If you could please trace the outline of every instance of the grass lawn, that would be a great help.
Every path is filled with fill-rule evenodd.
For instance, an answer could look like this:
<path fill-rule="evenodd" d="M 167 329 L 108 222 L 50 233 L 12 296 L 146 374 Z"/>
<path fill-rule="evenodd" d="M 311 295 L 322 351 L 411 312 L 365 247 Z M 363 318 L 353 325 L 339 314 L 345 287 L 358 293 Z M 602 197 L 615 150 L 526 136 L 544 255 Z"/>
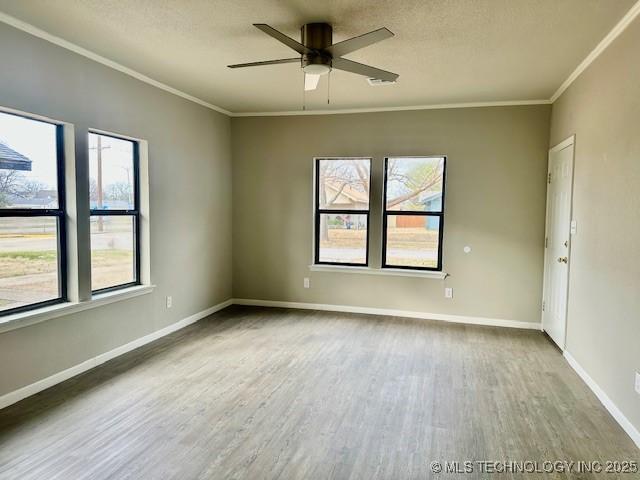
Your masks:
<path fill-rule="evenodd" d="M 58 257 L 56 250 L 41 250 L 39 251 L 24 251 L 0 252 L 0 289 L 6 292 L 6 298 L 0 298 L 0 309 L 11 308 L 11 304 L 25 304 L 38 302 L 57 297 L 58 293 L 57 263 Z M 133 278 L 133 252 L 129 250 L 106 249 L 92 251 L 92 288 L 97 289 L 131 282 Z"/>
<path fill-rule="evenodd" d="M 401 256 L 395 255 L 387 255 L 387 265 L 391 267 L 396 266 L 423 267 L 435 268 L 437 265 L 437 261 L 429 259 L 405 258 Z"/>
<path fill-rule="evenodd" d="M 387 237 L 389 244 L 389 248 L 405 250 L 437 250 L 438 240 L 438 231 L 428 230 L 422 228 L 388 228 Z"/>
<path fill-rule="evenodd" d="M 406 228 L 389 228 L 387 236 L 387 262 L 391 265 L 396 265 L 422 267 L 437 267 L 437 261 L 431 258 L 421 258 L 420 252 L 430 252 L 437 253 L 438 245 L 438 232 L 418 227 L 408 227 Z M 364 249 L 366 244 L 367 231 L 352 229 L 328 229 L 328 240 L 321 241 L 321 246 L 325 248 L 342 249 Z M 403 255 L 404 250 L 407 254 Z"/>
<path fill-rule="evenodd" d="M 367 232 L 365 229 L 358 230 L 352 229 L 351 230 L 345 229 L 328 229 L 328 241 L 322 241 L 321 244 L 323 247 L 338 248 L 362 248 L 366 240 Z"/>
<path fill-rule="evenodd" d="M 57 252 L 53 250 L 51 251 L 30 251 L 0 252 L 0 279 L 5 278 L 36 274 L 57 272 Z M 97 250 L 92 252 L 92 264 L 95 268 L 124 266 L 124 269 L 133 263 L 133 253 L 129 250 L 114 250 Z"/>
<path fill-rule="evenodd" d="M 133 264 L 134 259 L 132 250 L 98 250 L 93 252 L 91 261 L 93 270 L 92 279 L 92 289 L 98 289 L 131 282 L 134 279 Z"/>
<path fill-rule="evenodd" d="M 55 251 L 27 251 L 5 252 L 0 252 L 0 278 L 5 278 L 33 274 L 53 272 L 57 271 L 57 252 Z"/>
<path fill-rule="evenodd" d="M 438 232 L 421 228 L 389 228 L 387 236 L 390 248 L 412 250 L 437 250 L 438 238 Z M 360 248 L 366 240 L 367 232 L 365 229 L 360 230 L 350 229 L 328 229 L 328 235 L 329 239 L 321 242 L 323 247 L 342 248 Z"/>

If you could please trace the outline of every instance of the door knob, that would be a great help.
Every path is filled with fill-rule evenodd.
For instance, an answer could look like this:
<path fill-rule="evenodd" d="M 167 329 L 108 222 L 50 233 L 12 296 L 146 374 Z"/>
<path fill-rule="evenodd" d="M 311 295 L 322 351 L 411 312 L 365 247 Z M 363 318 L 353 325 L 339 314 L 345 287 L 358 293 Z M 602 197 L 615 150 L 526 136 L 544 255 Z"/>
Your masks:
<path fill-rule="evenodd" d="M 557 259 L 558 263 L 566 263 L 564 264 L 568 263 L 568 257 L 560 257 Z"/>

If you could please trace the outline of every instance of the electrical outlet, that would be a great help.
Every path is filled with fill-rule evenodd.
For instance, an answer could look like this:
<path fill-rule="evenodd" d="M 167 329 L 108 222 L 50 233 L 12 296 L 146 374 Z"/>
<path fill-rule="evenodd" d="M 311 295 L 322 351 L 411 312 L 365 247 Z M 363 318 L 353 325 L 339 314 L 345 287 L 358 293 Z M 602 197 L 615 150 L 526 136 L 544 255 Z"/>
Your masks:
<path fill-rule="evenodd" d="M 166 308 L 168 309 L 172 307 L 172 296 L 167 296 L 166 299 Z"/>
<path fill-rule="evenodd" d="M 640 393 L 640 373 L 636 371 L 635 376 L 635 390 L 639 395 Z"/>
<path fill-rule="evenodd" d="M 447 287 L 446 289 L 445 287 L 445 298 L 453 298 L 453 290 L 451 287 Z"/>
<path fill-rule="evenodd" d="M 310 279 L 307 277 L 305 277 L 303 283 L 305 289 L 311 288 L 310 287 Z"/>

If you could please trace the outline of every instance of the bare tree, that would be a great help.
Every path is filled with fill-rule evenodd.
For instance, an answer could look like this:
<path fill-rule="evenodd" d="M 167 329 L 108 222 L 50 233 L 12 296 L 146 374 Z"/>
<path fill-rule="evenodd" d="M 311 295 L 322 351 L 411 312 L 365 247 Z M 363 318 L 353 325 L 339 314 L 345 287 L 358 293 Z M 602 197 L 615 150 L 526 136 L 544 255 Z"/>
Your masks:
<path fill-rule="evenodd" d="M 108 200 L 117 201 L 124 201 L 132 203 L 133 193 L 131 186 L 128 182 L 117 182 L 110 184 L 106 187 L 105 196 Z"/>
<path fill-rule="evenodd" d="M 320 162 L 319 177 L 319 202 L 320 208 L 328 208 L 336 202 L 344 192 L 347 187 L 353 190 L 362 192 L 368 195 L 369 189 L 369 172 L 365 162 L 362 160 L 338 160 L 324 161 Z M 320 238 L 324 241 L 328 241 L 328 224 L 326 216 L 322 216 L 320 223 Z"/>
<path fill-rule="evenodd" d="M 36 198 L 41 191 L 46 189 L 46 185 L 41 182 L 35 180 L 23 179 L 20 189 L 17 195 L 23 198 Z"/>
<path fill-rule="evenodd" d="M 0 170 L 0 208 L 8 205 L 11 196 L 22 198 L 35 198 L 39 192 L 45 188 L 45 185 L 39 182 L 25 178 L 18 170 Z"/>
<path fill-rule="evenodd" d="M 391 158 L 388 165 L 387 178 L 389 183 L 394 183 L 400 186 L 400 193 L 395 197 L 387 201 L 387 208 L 390 209 L 404 202 L 417 199 L 423 192 L 429 191 L 442 182 L 443 174 L 443 169 L 441 164 L 426 164 L 418 165 L 409 171 L 405 172 L 400 169 L 398 163 Z"/>
<path fill-rule="evenodd" d="M 0 170 L 0 206 L 6 206 L 9 200 L 8 197 L 15 194 L 19 179 L 20 176 L 16 170 Z"/>

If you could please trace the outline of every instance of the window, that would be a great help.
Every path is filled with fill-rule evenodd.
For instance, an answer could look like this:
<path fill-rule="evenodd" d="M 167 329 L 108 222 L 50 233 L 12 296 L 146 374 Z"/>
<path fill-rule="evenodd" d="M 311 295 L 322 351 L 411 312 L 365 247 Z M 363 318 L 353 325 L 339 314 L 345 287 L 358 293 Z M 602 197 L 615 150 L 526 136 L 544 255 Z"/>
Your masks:
<path fill-rule="evenodd" d="M 358 266 L 366 266 L 368 262 L 369 194 L 371 158 L 317 158 L 315 164 L 315 264 Z"/>
<path fill-rule="evenodd" d="M 63 311 L 74 311 L 151 292 L 148 198 L 148 142 L 97 131 L 88 132 L 88 169 L 75 170 L 77 159 L 71 154 L 74 141 L 73 125 L 64 122 L 0 107 L 0 316 L 12 316 L 1 322 L 3 326 L 36 315 L 39 320 L 59 315 Z M 77 175 L 88 186 L 90 215 L 79 217 L 75 200 Z M 92 294 L 138 285 L 139 287 L 92 299 Z M 78 268 L 89 263 L 92 269 Z M 77 199 L 81 203 L 88 201 L 86 197 Z M 53 308 L 41 309 L 55 304 L 62 304 Z"/>
<path fill-rule="evenodd" d="M 442 251 L 446 158 L 442 156 L 436 157 L 391 157 L 385 159 L 384 209 L 383 216 L 383 252 L 382 267 L 442 271 Z"/>
<path fill-rule="evenodd" d="M 90 207 L 91 279 L 93 292 L 102 292 L 139 284 L 140 280 L 139 235 L 140 226 L 139 201 L 139 147 L 137 142 L 104 134 L 89 133 L 89 185 Z"/>
<path fill-rule="evenodd" d="M 0 316 L 64 301 L 66 297 L 66 255 L 63 135 L 61 126 L 51 123 L 13 114 L 0 112 Z"/>

